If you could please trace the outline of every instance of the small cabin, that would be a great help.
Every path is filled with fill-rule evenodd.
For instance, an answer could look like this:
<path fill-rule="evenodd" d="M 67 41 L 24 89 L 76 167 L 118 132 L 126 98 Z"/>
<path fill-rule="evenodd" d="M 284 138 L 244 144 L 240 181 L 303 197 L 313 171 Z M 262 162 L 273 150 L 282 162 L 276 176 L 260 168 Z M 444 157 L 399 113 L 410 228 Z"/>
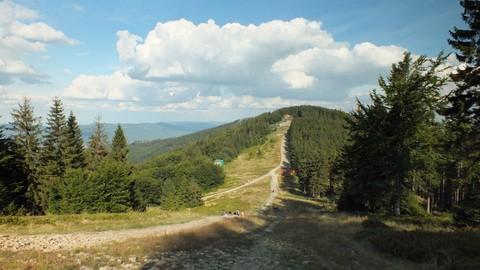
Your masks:
<path fill-rule="evenodd" d="M 224 167 L 224 162 L 225 164 L 224 160 L 220 159 L 216 159 L 214 162 L 214 165 L 216 165 L 222 168 Z"/>

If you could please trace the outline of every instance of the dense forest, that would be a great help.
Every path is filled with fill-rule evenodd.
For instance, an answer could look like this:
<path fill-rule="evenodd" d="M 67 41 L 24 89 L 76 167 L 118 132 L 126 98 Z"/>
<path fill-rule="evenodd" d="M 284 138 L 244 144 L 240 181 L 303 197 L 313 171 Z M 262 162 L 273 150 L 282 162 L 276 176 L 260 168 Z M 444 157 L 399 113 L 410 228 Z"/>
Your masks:
<path fill-rule="evenodd" d="M 299 181 L 301 188 L 305 194 L 314 197 L 335 195 L 338 191 L 340 183 L 336 182 L 332 172 L 336 167 L 334 163 L 347 139 L 347 133 L 344 127 L 347 114 L 341 111 L 309 106 L 300 106 L 297 111 L 291 110 L 289 113 L 293 116 L 293 120 L 287 135 L 290 160 L 291 165 Z"/>
<path fill-rule="evenodd" d="M 54 99 L 45 124 L 46 128 L 42 128 L 41 118 L 35 116 L 33 107 L 28 97 L 12 111 L 12 120 L 8 136 L 0 129 L 0 209 L 2 215 L 19 214 L 70 213 L 93 212 L 123 212 L 129 210 L 143 210 L 149 205 L 158 205 L 166 209 L 176 209 L 195 206 L 202 203 L 201 197 L 204 193 L 224 182 L 223 170 L 212 162 L 216 159 L 222 159 L 228 162 L 237 156 L 242 149 L 263 143 L 267 135 L 273 131 L 274 125 L 283 118 L 281 112 L 266 113 L 256 117 L 237 121 L 202 133 L 200 140 L 186 141 L 182 148 L 163 153 L 134 166 L 128 161 L 129 150 L 122 126 L 118 126 L 113 138 L 109 141 L 100 118 L 96 120 L 95 127 L 87 143 L 83 141 L 77 120 L 72 112 L 66 117 L 61 99 Z"/>
<path fill-rule="evenodd" d="M 314 109 L 303 111 L 304 115 L 296 115 L 289 132 L 289 142 L 292 164 L 299 179 L 300 186 L 306 194 L 315 197 L 332 194 L 337 196 L 339 209 L 349 211 L 364 211 L 386 214 L 428 215 L 435 211 L 453 212 L 457 225 L 480 225 L 480 70 L 480 1 L 461 1 L 466 29 L 455 28 L 450 32 L 451 38 L 447 41 L 455 50 L 455 56 L 461 64 L 457 67 L 449 67 L 446 62 L 448 55 L 441 53 L 435 58 L 424 56 L 413 56 L 406 52 L 402 61 L 392 65 L 389 75 L 378 78 L 380 90 L 370 92 L 371 102 L 364 104 L 358 101 L 357 108 L 346 117 L 339 112 Z M 442 92 L 450 81 L 455 87 L 448 93 Z"/>

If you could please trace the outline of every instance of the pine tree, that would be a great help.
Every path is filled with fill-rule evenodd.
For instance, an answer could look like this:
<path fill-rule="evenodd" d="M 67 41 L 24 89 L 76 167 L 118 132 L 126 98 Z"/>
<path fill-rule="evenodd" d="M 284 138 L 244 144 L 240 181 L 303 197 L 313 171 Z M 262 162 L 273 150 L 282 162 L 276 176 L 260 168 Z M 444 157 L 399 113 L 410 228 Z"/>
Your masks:
<path fill-rule="evenodd" d="M 343 201 L 344 208 L 354 210 L 387 211 L 400 215 L 401 209 L 408 211 L 418 205 L 407 205 L 412 201 L 407 199 L 412 197 L 410 192 L 415 189 L 418 194 L 430 198 L 430 193 L 438 183 L 437 162 L 439 154 L 436 149 L 437 124 L 435 122 L 435 114 L 440 105 L 440 90 L 446 80 L 438 75 L 441 67 L 447 58 L 441 54 L 434 61 L 422 55 L 414 61 L 410 54 L 406 53 L 403 60 L 392 66 L 389 76 L 385 79 L 380 77 L 379 84 L 385 94 L 380 94 L 374 91 L 371 95 L 373 104 L 368 106 L 359 105 L 359 109 L 352 113 L 352 119 L 349 123 L 350 135 L 352 142 L 346 149 L 344 167 L 346 180 Z"/>
<path fill-rule="evenodd" d="M 25 175 L 22 167 L 22 163 L 19 162 L 21 159 L 16 152 L 15 145 L 11 139 L 5 137 L 3 133 L 4 131 L 3 127 L 0 127 L 0 215 L 23 213 L 22 208 L 25 208 L 25 196 L 27 184 Z"/>
<path fill-rule="evenodd" d="M 95 128 L 89 139 L 88 150 L 87 148 L 88 160 L 89 166 L 94 167 L 105 157 L 108 155 L 107 142 L 108 139 L 106 134 L 100 117 L 97 117 L 95 124 Z"/>
<path fill-rule="evenodd" d="M 65 171 L 68 161 L 67 155 L 68 147 L 66 118 L 64 112 L 61 100 L 57 97 L 55 97 L 48 116 L 47 120 L 46 133 L 44 139 L 42 162 L 44 166 L 44 172 L 46 177 L 62 177 Z"/>
<path fill-rule="evenodd" d="M 478 163 L 480 156 L 480 38 L 480 1 L 476 0 L 464 0 L 460 2 L 464 10 L 462 17 L 468 27 L 465 29 L 460 29 L 456 27 L 450 32 L 451 38 L 447 41 L 456 51 L 456 56 L 458 60 L 462 64 L 455 72 L 451 74 L 451 79 L 456 83 L 456 88 L 447 96 L 448 106 L 443 112 L 446 118 L 447 132 L 449 138 L 445 144 L 448 155 L 453 164 L 453 173 L 455 180 L 456 191 L 454 203 L 458 202 L 459 198 L 464 196 L 458 193 L 463 193 L 465 189 L 472 191 L 478 182 L 478 172 L 480 169 Z"/>
<path fill-rule="evenodd" d="M 42 204 L 41 200 L 39 176 L 40 158 L 40 145 L 39 138 L 41 130 L 40 118 L 34 116 L 34 110 L 29 98 L 24 97 L 23 101 L 18 106 L 18 108 L 13 110 L 11 114 L 13 121 L 11 124 L 11 129 L 13 133 L 13 139 L 16 146 L 16 150 L 21 158 L 20 162 L 22 162 L 23 168 L 26 174 L 27 185 L 26 190 L 26 209 L 34 214 L 38 214 L 42 213 L 41 204 Z"/>
<path fill-rule="evenodd" d="M 464 10 L 462 17 L 466 25 L 466 29 L 460 29 L 456 27 L 450 32 L 451 37 L 447 42 L 456 50 L 456 58 L 461 64 L 451 75 L 451 79 L 455 82 L 456 88 L 450 92 L 447 98 L 448 103 L 447 107 L 443 112 L 446 118 L 446 129 L 447 138 L 445 144 L 445 155 L 448 161 L 445 167 L 449 177 L 442 183 L 446 190 L 443 194 L 444 205 L 448 207 L 454 206 L 456 210 L 455 218 L 457 222 L 472 225 L 480 224 L 479 214 L 480 210 L 480 165 L 479 161 L 480 157 L 480 0 L 464 0 L 459 2 Z"/>
<path fill-rule="evenodd" d="M 115 160 L 121 162 L 126 162 L 127 160 L 128 150 L 127 141 L 124 135 L 123 128 L 119 125 L 118 125 L 113 138 L 112 143 L 112 148 L 110 154 L 111 157 Z"/>
<path fill-rule="evenodd" d="M 68 147 L 67 149 L 68 163 L 68 167 L 73 168 L 81 168 L 85 167 L 86 163 L 85 158 L 84 143 L 81 135 L 81 131 L 77 122 L 76 118 L 71 111 L 67 123 L 67 143 Z"/>

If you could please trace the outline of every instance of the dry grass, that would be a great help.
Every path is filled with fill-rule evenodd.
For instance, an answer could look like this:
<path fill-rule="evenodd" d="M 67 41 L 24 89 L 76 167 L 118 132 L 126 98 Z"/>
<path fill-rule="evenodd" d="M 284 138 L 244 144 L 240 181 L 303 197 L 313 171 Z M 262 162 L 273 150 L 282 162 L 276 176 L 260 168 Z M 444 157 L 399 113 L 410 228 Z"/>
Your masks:
<path fill-rule="evenodd" d="M 235 159 L 231 163 L 226 164 L 225 169 L 226 178 L 224 183 L 216 190 L 213 192 L 219 192 L 247 183 L 248 181 L 264 175 L 277 166 L 280 162 L 281 157 L 280 152 L 281 138 L 286 131 L 286 127 L 279 127 L 277 130 L 268 136 L 266 142 L 262 145 L 251 147 L 245 150 Z"/>

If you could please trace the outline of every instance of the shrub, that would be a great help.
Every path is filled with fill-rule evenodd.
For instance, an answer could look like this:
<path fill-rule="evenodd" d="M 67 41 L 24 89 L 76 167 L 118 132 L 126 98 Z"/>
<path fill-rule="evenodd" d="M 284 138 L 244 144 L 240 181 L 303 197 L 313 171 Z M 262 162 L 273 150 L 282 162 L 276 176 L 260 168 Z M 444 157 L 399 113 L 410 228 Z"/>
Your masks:
<path fill-rule="evenodd" d="M 424 216 L 427 214 L 426 211 L 420 203 L 419 200 L 418 196 L 413 192 L 409 192 L 406 197 L 404 201 L 404 211 L 407 215 L 416 216 Z"/>
<path fill-rule="evenodd" d="M 476 194 L 463 201 L 459 206 L 454 209 L 454 220 L 456 225 L 461 227 L 468 226 L 476 227 L 480 226 L 480 194 Z"/>

